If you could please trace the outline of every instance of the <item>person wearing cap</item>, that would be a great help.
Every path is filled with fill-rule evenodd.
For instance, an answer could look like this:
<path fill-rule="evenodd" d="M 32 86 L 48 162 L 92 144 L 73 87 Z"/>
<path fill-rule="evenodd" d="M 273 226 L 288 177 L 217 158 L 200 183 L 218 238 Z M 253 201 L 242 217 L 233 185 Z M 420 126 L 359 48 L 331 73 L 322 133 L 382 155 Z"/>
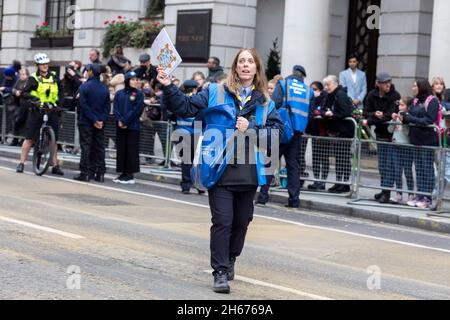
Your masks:
<path fill-rule="evenodd" d="M 348 62 L 349 68 L 346 70 L 341 72 L 339 76 L 340 82 L 343 88 L 346 88 L 349 96 L 352 100 L 354 106 L 362 110 L 364 107 L 364 100 L 367 94 L 367 80 L 366 75 L 362 70 L 358 69 L 359 59 L 355 54 L 349 55 Z"/>
<path fill-rule="evenodd" d="M 137 75 L 134 71 L 130 71 L 125 76 L 125 88 L 116 93 L 114 100 L 114 113 L 116 120 L 116 147 L 117 145 L 116 171 L 121 175 L 112 181 L 116 183 L 125 184 L 135 184 L 134 174 L 140 172 L 139 152 L 140 132 L 141 129 L 140 118 L 144 108 L 144 94 L 139 90 L 137 90 L 138 79 Z"/>
<path fill-rule="evenodd" d="M 182 159 L 182 180 L 180 184 L 183 194 L 189 194 L 193 184 L 191 177 L 191 172 L 192 164 L 194 157 L 195 147 L 194 142 L 194 125 L 195 117 L 187 118 L 181 118 L 176 118 L 177 127 L 177 131 L 180 135 L 180 144 L 182 148 L 180 155 Z M 197 94 L 199 85 L 197 81 L 193 80 L 186 80 L 183 84 L 181 90 L 185 93 L 187 97 L 190 97 Z M 189 158 L 184 158 L 188 156 L 183 150 L 190 150 L 190 154 Z M 203 194 L 205 192 L 198 190 L 199 194 Z"/>
<path fill-rule="evenodd" d="M 41 107 L 46 103 L 56 106 L 62 101 L 62 88 L 61 83 L 56 74 L 49 70 L 49 66 L 50 60 L 47 54 L 43 53 L 39 53 L 34 56 L 34 60 L 37 66 L 37 72 L 31 75 L 28 79 L 23 92 L 22 96 L 26 101 L 33 100 L 39 102 Z M 22 147 L 22 152 L 20 158 L 20 162 L 15 170 L 19 173 L 23 173 L 24 169 L 24 165 L 27 159 L 33 143 L 33 140 L 37 138 L 42 125 L 43 119 L 41 112 L 38 108 L 30 106 L 26 122 L 25 142 Z M 49 119 L 48 123 L 52 128 L 55 134 L 56 141 L 58 141 L 59 125 L 59 115 L 55 112 L 49 113 Z M 55 144 L 55 151 L 53 161 L 53 167 L 51 173 L 55 175 L 63 176 L 64 174 L 58 163 L 58 148 Z"/>
<path fill-rule="evenodd" d="M 363 114 L 364 117 L 363 126 L 375 127 L 375 132 L 377 141 L 384 142 L 392 142 L 392 138 L 393 134 L 388 130 L 389 125 L 386 123 L 392 120 L 392 114 L 398 113 L 398 102 L 402 96 L 395 90 L 395 86 L 393 85 L 391 76 L 387 72 L 382 72 L 377 75 L 376 84 L 376 88 L 369 92 Z M 393 188 L 395 176 L 393 172 L 392 146 L 384 144 L 378 144 L 378 158 L 381 181 L 382 192 L 376 195 L 375 199 L 381 203 L 390 203 L 390 191 L 385 189 Z"/>
<path fill-rule="evenodd" d="M 155 88 L 156 84 L 159 83 L 156 78 L 158 73 L 156 67 L 151 64 L 151 58 L 149 54 L 147 53 L 142 53 L 139 58 L 140 66 L 133 71 L 136 73 L 139 80 L 145 80 L 149 82 L 151 84 L 152 88 Z"/>
<path fill-rule="evenodd" d="M 302 168 L 302 157 L 304 160 L 306 148 L 303 148 L 302 136 L 305 132 L 308 120 L 310 106 L 314 99 L 314 95 L 311 89 L 304 83 L 304 79 L 307 75 L 304 67 L 299 65 L 293 66 L 293 74 L 284 80 L 279 81 L 271 98 L 275 103 L 277 109 L 289 106 L 290 108 L 291 120 L 298 114 L 293 112 L 295 106 L 300 106 L 295 102 L 302 99 L 294 93 L 288 97 L 286 90 L 289 89 L 289 92 L 295 92 L 292 88 L 300 88 L 306 92 L 306 99 L 307 103 L 303 102 L 301 106 L 305 110 L 303 128 L 297 127 L 291 140 L 287 143 L 281 143 L 280 148 L 280 157 L 284 156 L 286 161 L 289 199 L 286 207 L 291 208 L 299 208 L 300 204 L 300 193 L 302 182 L 300 181 L 301 175 L 305 168 Z M 273 177 L 269 177 L 268 182 L 265 186 L 262 186 L 257 200 L 257 204 L 264 205 L 269 201 L 269 195 L 270 183 Z"/>
<path fill-rule="evenodd" d="M 81 152 L 80 167 L 80 174 L 74 177 L 74 180 L 85 182 L 95 179 L 95 181 L 103 183 L 106 171 L 105 156 L 104 131 L 105 122 L 108 118 L 110 108 L 109 89 L 100 81 L 101 67 L 99 64 L 89 64 L 86 68 L 89 80 L 80 87 L 80 102 L 79 131 Z"/>

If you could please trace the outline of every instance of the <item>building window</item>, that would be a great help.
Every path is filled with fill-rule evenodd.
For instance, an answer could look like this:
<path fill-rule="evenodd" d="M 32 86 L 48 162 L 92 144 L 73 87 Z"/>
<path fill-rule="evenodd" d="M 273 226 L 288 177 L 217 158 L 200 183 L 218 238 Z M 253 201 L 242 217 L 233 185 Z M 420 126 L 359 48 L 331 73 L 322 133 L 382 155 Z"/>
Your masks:
<path fill-rule="evenodd" d="M 146 17 L 150 18 L 153 17 L 162 16 L 164 12 L 165 4 L 165 0 L 148 0 L 146 11 Z"/>
<path fill-rule="evenodd" d="M 58 35 L 63 36 L 73 35 L 73 30 L 69 30 L 67 27 L 67 21 L 68 19 L 67 10 L 71 5 L 75 5 L 75 0 L 47 0 L 46 15 L 46 20 L 52 28 L 53 32 L 57 32 Z"/>
<path fill-rule="evenodd" d="M 3 12 L 4 0 L 0 0 L 0 49 L 1 47 L 2 34 L 3 18 Z"/>

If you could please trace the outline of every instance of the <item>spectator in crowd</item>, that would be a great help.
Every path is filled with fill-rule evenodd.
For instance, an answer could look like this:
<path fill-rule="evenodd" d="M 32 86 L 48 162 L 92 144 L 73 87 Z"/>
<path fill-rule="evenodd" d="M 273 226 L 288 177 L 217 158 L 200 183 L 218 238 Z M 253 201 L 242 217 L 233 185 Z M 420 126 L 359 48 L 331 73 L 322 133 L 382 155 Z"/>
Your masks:
<path fill-rule="evenodd" d="M 111 68 L 113 75 L 114 76 L 118 74 L 124 74 L 130 70 L 131 68 L 131 61 L 124 56 L 122 46 L 118 45 L 116 45 L 112 51 L 110 59 L 108 62 L 108 66 Z"/>
<path fill-rule="evenodd" d="M 101 64 L 100 57 L 100 52 L 96 49 L 94 48 L 89 51 L 89 58 L 90 64 Z"/>
<path fill-rule="evenodd" d="M 446 113 L 444 112 L 450 111 L 450 103 L 446 101 L 446 87 L 444 79 L 441 77 L 436 77 L 432 79 L 432 87 L 434 96 L 437 98 L 442 108 L 442 112 Z M 448 128 L 446 124 L 446 121 L 443 117 L 441 120 L 440 127 L 443 128 Z"/>
<path fill-rule="evenodd" d="M 17 75 L 16 71 L 13 67 L 9 67 L 4 70 L 4 81 L 0 85 L 0 104 L 4 105 L 8 114 L 7 119 L 11 119 L 7 128 L 8 129 L 7 134 L 13 134 L 14 128 L 14 115 L 17 107 L 15 98 L 13 94 L 13 88 L 17 81 Z M 14 142 L 16 145 L 18 140 L 12 142 Z"/>
<path fill-rule="evenodd" d="M 376 139 L 380 142 L 377 150 L 382 192 L 375 195 L 375 199 L 381 203 L 386 204 L 390 202 L 390 196 L 391 192 L 386 189 L 394 188 L 394 176 L 393 149 L 391 144 L 392 140 L 392 134 L 388 129 L 388 122 L 392 120 L 392 114 L 398 113 L 398 102 L 401 98 L 400 94 L 395 90 L 395 86 L 393 85 L 391 76 L 387 73 L 382 72 L 377 77 L 376 88 L 369 93 L 367 99 L 364 111 L 364 117 L 363 126 L 375 126 Z"/>
<path fill-rule="evenodd" d="M 276 86 L 276 84 L 274 80 L 273 79 L 268 82 L 268 92 L 270 96 L 272 96 L 275 90 Z"/>
<path fill-rule="evenodd" d="M 430 208 L 432 204 L 432 198 L 424 193 L 432 194 L 435 186 L 434 154 L 434 150 L 420 147 L 437 147 L 439 144 L 439 135 L 431 126 L 436 125 L 439 117 L 439 102 L 437 98 L 433 96 L 433 92 L 430 83 L 425 79 L 417 79 L 413 85 L 413 91 L 415 99 L 408 113 L 401 114 L 405 123 L 413 125 L 410 129 L 410 140 L 411 144 L 419 147 L 413 153 L 416 171 L 417 187 L 418 193 L 415 198 L 407 203 L 409 206 L 424 209 Z"/>
<path fill-rule="evenodd" d="M 405 175 L 407 182 L 408 189 L 410 192 L 409 197 L 407 201 L 411 201 L 414 197 L 413 192 L 414 188 L 413 167 L 413 160 L 412 149 L 406 146 L 410 144 L 409 131 L 409 126 L 402 124 L 403 119 L 402 114 L 408 113 L 413 100 L 411 97 L 402 97 L 399 103 L 399 113 L 392 114 L 392 119 L 394 123 L 390 125 L 388 129 L 393 135 L 392 141 L 395 145 L 393 150 L 394 154 L 394 181 L 398 190 L 403 190 L 403 174 Z M 390 202 L 394 204 L 403 204 L 403 192 L 396 192 L 395 196 L 391 197 Z"/>
<path fill-rule="evenodd" d="M 137 75 L 134 71 L 130 71 L 125 76 L 125 89 L 116 93 L 114 101 L 114 112 L 116 120 L 116 134 L 117 156 L 117 162 L 116 171 L 122 174 L 113 182 L 123 184 L 135 184 L 134 174 L 140 172 L 139 148 L 141 124 L 140 123 L 140 117 L 143 111 L 144 105 L 144 97 L 141 91 L 136 89 L 138 81 Z"/>
<path fill-rule="evenodd" d="M 16 74 L 20 74 L 19 73 L 22 68 L 22 64 L 21 62 L 17 60 L 13 60 L 12 64 L 12 68 L 16 71 Z"/>
<path fill-rule="evenodd" d="M 354 106 L 362 110 L 364 107 L 364 100 L 367 94 L 367 83 L 366 74 L 362 71 L 358 69 L 359 62 L 359 58 L 355 55 L 351 55 L 348 60 L 349 68 L 346 70 L 340 73 L 340 83 L 342 87 L 347 89 L 347 93 L 352 100 Z"/>
<path fill-rule="evenodd" d="M 137 74 L 139 80 L 145 80 L 149 82 L 152 88 L 158 83 L 157 78 L 156 80 L 157 74 L 157 67 L 152 65 L 151 62 L 151 56 L 147 53 L 142 53 L 139 58 L 140 66 L 133 71 Z"/>
<path fill-rule="evenodd" d="M 87 82 L 80 87 L 80 110 L 79 131 L 81 151 L 80 168 L 80 175 L 74 177 L 74 180 L 85 182 L 95 179 L 95 181 L 104 183 L 104 174 L 106 173 L 105 154 L 104 130 L 110 108 L 110 104 L 108 88 L 100 81 L 101 65 L 97 64 L 91 64 L 86 67 L 88 78 Z"/>
<path fill-rule="evenodd" d="M 77 101 L 78 101 L 77 97 L 79 92 L 79 89 L 82 84 L 82 82 L 75 66 L 75 63 L 72 63 L 66 66 L 65 73 L 61 82 L 62 86 L 64 100 L 62 102 L 62 107 L 70 111 L 75 111 L 77 106 Z"/>
<path fill-rule="evenodd" d="M 19 141 L 18 136 L 23 135 L 22 132 L 23 126 L 26 120 L 27 115 L 28 111 L 28 106 L 26 105 L 26 101 L 22 98 L 22 94 L 25 88 L 29 76 L 29 72 L 26 68 L 19 69 L 19 78 L 13 88 L 12 93 L 15 100 L 15 110 L 13 120 L 14 135 L 15 137 L 9 146 L 16 146 L 20 145 Z"/>
<path fill-rule="evenodd" d="M 220 59 L 216 57 L 210 57 L 208 60 L 207 66 L 209 71 L 206 81 L 210 83 L 218 83 L 218 78 L 222 76 L 224 74 L 224 70 L 223 69 L 220 65 Z"/>
<path fill-rule="evenodd" d="M 203 90 L 206 83 L 206 78 L 202 71 L 198 71 L 194 73 L 191 79 L 192 80 L 196 81 L 198 83 L 198 87 L 197 91 L 200 92 Z"/>
<path fill-rule="evenodd" d="M 327 139 L 326 141 L 327 133 L 325 123 L 321 115 L 321 110 L 327 96 L 327 92 L 324 91 L 324 85 L 318 81 L 312 83 L 311 86 L 314 92 L 314 102 L 311 106 L 309 114 L 310 119 L 309 124 L 309 132 L 312 137 L 312 155 L 314 179 L 319 180 L 307 187 L 311 191 L 326 191 L 326 184 L 325 182 L 328 178 L 330 164 L 329 161 L 331 144 Z"/>
<path fill-rule="evenodd" d="M 339 85 L 339 79 L 332 75 L 325 78 L 323 82 L 327 95 L 321 109 L 321 115 L 325 120 L 325 125 L 327 129 L 327 135 L 334 138 L 353 139 L 355 132 L 355 128 L 352 122 L 344 120 L 352 116 L 353 108 L 353 102 L 343 87 Z M 343 183 L 349 182 L 352 164 L 351 161 L 352 156 L 351 151 L 351 141 L 333 141 L 333 152 L 336 159 L 336 184 L 327 191 L 338 194 L 343 193 L 347 193 L 351 191 L 350 186 Z"/>

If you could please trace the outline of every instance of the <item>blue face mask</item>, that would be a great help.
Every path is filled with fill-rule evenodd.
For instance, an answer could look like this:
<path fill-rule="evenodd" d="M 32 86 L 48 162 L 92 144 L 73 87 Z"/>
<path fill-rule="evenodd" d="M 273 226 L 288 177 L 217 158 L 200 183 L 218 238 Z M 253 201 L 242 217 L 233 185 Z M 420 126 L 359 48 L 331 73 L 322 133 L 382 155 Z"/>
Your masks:
<path fill-rule="evenodd" d="M 151 95 L 152 92 L 150 88 L 145 88 L 143 91 L 146 96 L 147 94 L 147 96 Z"/>

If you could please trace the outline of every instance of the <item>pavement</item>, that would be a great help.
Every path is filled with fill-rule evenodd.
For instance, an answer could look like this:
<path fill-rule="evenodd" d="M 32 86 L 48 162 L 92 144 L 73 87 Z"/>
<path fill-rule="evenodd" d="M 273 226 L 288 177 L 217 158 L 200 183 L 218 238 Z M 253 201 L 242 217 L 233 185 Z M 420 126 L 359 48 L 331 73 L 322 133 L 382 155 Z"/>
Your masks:
<path fill-rule="evenodd" d="M 393 205 L 381 206 L 374 201 L 369 200 L 380 190 L 372 189 L 365 189 L 360 192 L 361 199 L 332 195 L 325 193 L 314 193 L 306 191 L 302 191 L 301 198 L 301 206 L 302 210 L 307 210 L 324 212 L 342 216 L 366 219 L 378 222 L 416 228 L 436 232 L 450 234 L 450 216 L 444 212 L 450 208 L 450 203 L 444 202 L 442 212 L 433 212 L 426 210 L 413 209 L 403 206 L 395 206 Z M 141 173 L 136 176 L 139 180 L 164 183 L 174 185 L 179 185 L 181 173 L 176 169 L 142 165 L 141 169 Z M 270 194 L 270 202 L 267 207 L 287 204 L 287 200 L 288 196 L 286 191 L 279 188 L 274 188 Z M 77 170 L 79 162 L 79 157 L 70 154 L 60 153 L 59 158 L 63 167 L 68 169 Z M 0 156 L 9 159 L 18 159 L 20 152 L 20 148 L 0 145 Z M 115 174 L 115 159 L 107 159 L 107 167 L 108 173 Z M 369 181 L 376 187 L 378 183 L 375 173 L 371 175 L 369 170 L 365 184 Z"/>

